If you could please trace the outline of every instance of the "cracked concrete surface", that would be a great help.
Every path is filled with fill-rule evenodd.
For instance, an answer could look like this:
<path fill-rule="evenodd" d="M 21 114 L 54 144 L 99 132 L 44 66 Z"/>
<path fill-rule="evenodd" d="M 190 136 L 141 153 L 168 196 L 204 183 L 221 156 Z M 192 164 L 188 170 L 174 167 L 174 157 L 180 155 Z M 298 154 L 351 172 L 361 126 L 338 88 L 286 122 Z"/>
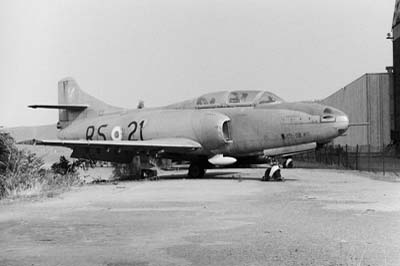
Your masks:
<path fill-rule="evenodd" d="M 49 199 L 0 203 L 0 265 L 101 265 L 120 266 L 135 265 L 139 266 L 154 265 L 400 265 L 400 183 L 375 180 L 357 172 L 350 171 L 295 169 L 284 170 L 285 182 L 262 182 L 258 179 L 263 173 L 263 169 L 210 170 L 204 179 L 182 179 L 183 172 L 165 173 L 159 181 L 109 183 L 83 186 Z"/>

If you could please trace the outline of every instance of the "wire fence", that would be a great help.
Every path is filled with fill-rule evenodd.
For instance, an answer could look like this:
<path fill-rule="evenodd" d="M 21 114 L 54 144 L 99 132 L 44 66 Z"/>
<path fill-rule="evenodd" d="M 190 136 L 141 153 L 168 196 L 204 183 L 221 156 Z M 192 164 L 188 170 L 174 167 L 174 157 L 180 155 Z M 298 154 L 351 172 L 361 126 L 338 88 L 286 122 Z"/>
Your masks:
<path fill-rule="evenodd" d="M 337 146 L 330 145 L 314 151 L 294 156 L 296 160 L 302 162 L 316 163 L 336 168 L 350 169 L 355 170 L 377 172 L 381 172 L 385 175 L 387 173 L 393 173 L 398 176 L 400 176 L 400 157 L 388 146 L 380 152 L 374 152 L 378 149 L 369 145 L 359 146 L 354 147 L 337 145 Z"/>

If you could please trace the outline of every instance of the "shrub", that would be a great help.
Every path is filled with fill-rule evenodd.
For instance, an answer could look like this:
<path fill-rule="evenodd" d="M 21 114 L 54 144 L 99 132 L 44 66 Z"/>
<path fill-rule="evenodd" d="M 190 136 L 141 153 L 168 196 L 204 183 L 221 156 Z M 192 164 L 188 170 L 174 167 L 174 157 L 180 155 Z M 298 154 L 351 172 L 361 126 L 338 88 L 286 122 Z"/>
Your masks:
<path fill-rule="evenodd" d="M 12 195 L 16 195 L 30 191 L 34 194 L 38 194 L 60 188 L 64 188 L 80 182 L 79 177 L 75 172 L 75 165 L 70 163 L 66 158 L 62 156 L 58 165 L 57 171 L 47 170 L 43 168 L 44 163 L 41 158 L 37 157 L 36 154 L 29 151 L 18 149 L 13 138 L 7 133 L 0 132 L 0 199 Z"/>
<path fill-rule="evenodd" d="M 0 173 L 0 198 L 7 196 L 12 192 L 16 192 L 29 189 L 35 186 L 36 180 L 41 180 L 45 174 L 45 170 L 42 167 L 44 162 L 33 153 L 25 150 L 20 150 L 16 147 L 14 139 L 7 133 L 2 132 L 0 135 L 0 166 L 1 164 Z"/>
<path fill-rule="evenodd" d="M 142 178 L 141 174 L 140 169 L 137 169 L 137 167 L 131 163 L 132 164 L 126 164 L 114 163 L 112 164 L 113 168 L 112 175 L 113 173 L 114 178 L 121 180 L 127 180 L 125 179 L 134 180 L 140 179 Z"/>
<path fill-rule="evenodd" d="M 17 161 L 18 151 L 17 147 L 15 146 L 15 142 L 14 140 L 8 133 L 0 132 L 0 174 L 2 175 L 6 173 L 8 171 L 12 171 L 14 166 L 16 166 L 15 162 Z"/>
<path fill-rule="evenodd" d="M 123 180 L 124 179 L 129 179 L 133 180 L 136 179 L 140 179 L 142 178 L 141 173 L 141 167 L 140 156 L 135 156 L 132 161 L 132 162 L 127 164 L 113 163 L 113 176 L 117 179 Z"/>
<path fill-rule="evenodd" d="M 55 173 L 63 175 L 67 174 L 69 172 L 74 173 L 76 169 L 75 168 L 73 164 L 67 159 L 66 160 L 65 156 L 60 156 L 59 162 L 55 162 L 51 167 L 51 168 L 53 171 Z"/>

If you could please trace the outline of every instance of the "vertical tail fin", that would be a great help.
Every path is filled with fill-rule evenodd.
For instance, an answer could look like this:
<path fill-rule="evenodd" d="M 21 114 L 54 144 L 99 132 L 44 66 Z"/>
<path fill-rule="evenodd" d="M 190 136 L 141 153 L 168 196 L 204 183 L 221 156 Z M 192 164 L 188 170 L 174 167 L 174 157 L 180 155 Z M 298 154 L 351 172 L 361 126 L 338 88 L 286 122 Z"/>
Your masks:
<path fill-rule="evenodd" d="M 75 80 L 71 78 L 64 78 L 58 82 L 58 103 L 60 106 L 65 105 L 86 105 L 89 107 L 84 109 L 68 108 L 64 108 L 59 110 L 59 120 L 57 126 L 60 129 L 62 129 L 69 125 L 73 120 L 96 116 L 113 112 L 117 112 L 122 110 L 122 108 L 115 107 L 107 104 L 86 93 L 79 88 L 79 86 Z"/>

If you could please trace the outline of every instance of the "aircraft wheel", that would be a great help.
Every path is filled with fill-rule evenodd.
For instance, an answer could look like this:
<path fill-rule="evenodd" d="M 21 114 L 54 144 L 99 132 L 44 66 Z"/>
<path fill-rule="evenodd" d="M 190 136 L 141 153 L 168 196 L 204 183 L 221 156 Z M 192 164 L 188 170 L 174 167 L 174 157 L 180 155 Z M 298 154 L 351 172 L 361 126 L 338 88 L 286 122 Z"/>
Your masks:
<path fill-rule="evenodd" d="M 188 175 L 188 177 L 193 178 L 200 178 L 204 176 L 205 172 L 205 170 L 203 166 L 199 164 L 195 163 L 192 163 L 189 168 Z"/>
<path fill-rule="evenodd" d="M 264 176 L 262 177 L 262 181 L 269 181 L 270 179 L 270 177 L 271 167 L 268 167 L 265 172 Z"/>
<path fill-rule="evenodd" d="M 269 167 L 267 168 L 263 177 L 262 176 L 262 181 L 268 181 L 272 180 L 279 181 L 283 181 L 283 179 L 281 175 L 279 166 L 275 165 L 271 167 Z M 272 171 L 272 176 L 271 174 Z"/>
<path fill-rule="evenodd" d="M 280 172 L 280 169 L 279 169 L 277 170 L 276 170 L 272 176 L 273 180 L 278 181 L 283 181 L 283 179 Z"/>
<path fill-rule="evenodd" d="M 293 159 L 291 158 L 287 158 L 285 161 L 283 166 L 285 167 L 283 168 L 293 168 L 294 166 Z"/>

